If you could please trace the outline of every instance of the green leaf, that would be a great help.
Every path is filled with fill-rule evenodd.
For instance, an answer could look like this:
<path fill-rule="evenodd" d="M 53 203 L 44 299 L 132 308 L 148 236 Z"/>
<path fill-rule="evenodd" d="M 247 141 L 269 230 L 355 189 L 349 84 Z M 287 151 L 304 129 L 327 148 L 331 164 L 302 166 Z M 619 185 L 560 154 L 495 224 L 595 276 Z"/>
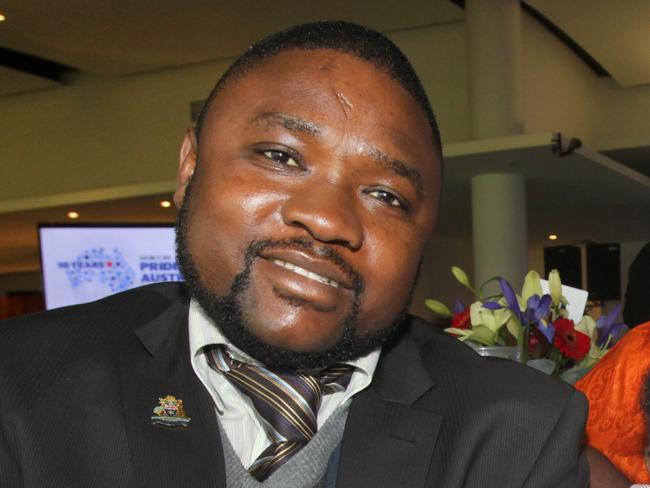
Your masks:
<path fill-rule="evenodd" d="M 543 295 L 540 278 L 539 274 L 536 271 L 532 270 L 527 273 L 525 278 L 523 287 L 521 295 L 523 300 L 527 301 L 531 296 L 536 295 L 540 297 Z"/>
<path fill-rule="evenodd" d="M 483 307 L 482 301 L 476 301 L 470 307 L 470 321 L 473 328 L 475 328 L 480 325 L 486 327 L 494 333 L 496 334 L 498 330 L 506 323 L 512 314 L 509 309 L 505 309 L 491 310 Z"/>
<path fill-rule="evenodd" d="M 439 315 L 447 317 L 452 317 L 453 315 L 450 309 L 443 303 L 439 301 L 431 299 L 426 299 L 424 303 L 430 310 Z"/>
<path fill-rule="evenodd" d="M 457 337 L 459 340 L 464 341 L 469 338 L 471 338 L 474 333 L 471 329 L 462 329 L 452 327 L 444 329 L 444 331 L 453 335 Z"/>
<path fill-rule="evenodd" d="M 477 293 L 476 292 L 477 298 L 477 299 L 482 300 L 486 300 L 488 299 L 483 297 L 483 291 L 484 289 L 489 283 L 494 282 L 499 280 L 500 278 L 499 276 L 495 276 L 488 279 L 480 285 L 480 286 Z"/>
<path fill-rule="evenodd" d="M 548 278 L 550 294 L 552 298 L 552 303 L 555 304 L 566 303 L 566 299 L 562 295 L 562 286 L 559 272 L 556 268 L 550 271 Z"/>
<path fill-rule="evenodd" d="M 589 337 L 593 345 L 597 340 L 598 332 L 596 323 L 593 318 L 587 315 L 584 315 L 579 323 L 575 324 L 575 330 L 583 333 L 589 336 Z"/>
<path fill-rule="evenodd" d="M 474 341 L 486 346 L 492 346 L 496 345 L 497 331 L 491 329 L 483 324 L 476 325 L 478 326 L 473 326 L 472 330 L 473 334 L 469 338 Z"/>
<path fill-rule="evenodd" d="M 509 333 L 517 340 L 517 344 L 521 345 L 523 342 L 523 328 L 518 319 L 512 314 L 511 314 L 509 319 L 506 324 L 506 327 Z"/>
<path fill-rule="evenodd" d="M 452 273 L 458 282 L 470 289 L 472 290 L 472 288 L 467 275 L 461 268 L 456 266 L 452 266 L 451 269 Z"/>

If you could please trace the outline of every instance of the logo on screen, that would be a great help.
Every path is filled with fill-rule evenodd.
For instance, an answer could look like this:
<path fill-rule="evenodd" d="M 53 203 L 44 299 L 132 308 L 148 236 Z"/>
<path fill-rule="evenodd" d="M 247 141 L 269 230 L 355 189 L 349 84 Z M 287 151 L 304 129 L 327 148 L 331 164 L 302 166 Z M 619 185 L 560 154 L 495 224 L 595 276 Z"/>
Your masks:
<path fill-rule="evenodd" d="M 133 270 L 124 259 L 122 253 L 118 248 L 114 248 L 112 253 L 106 252 L 102 247 L 86 249 L 71 261 L 58 262 L 58 267 L 64 270 L 73 289 L 92 282 L 104 284 L 114 293 L 126 290 L 132 287 L 134 283 L 135 274 Z"/>

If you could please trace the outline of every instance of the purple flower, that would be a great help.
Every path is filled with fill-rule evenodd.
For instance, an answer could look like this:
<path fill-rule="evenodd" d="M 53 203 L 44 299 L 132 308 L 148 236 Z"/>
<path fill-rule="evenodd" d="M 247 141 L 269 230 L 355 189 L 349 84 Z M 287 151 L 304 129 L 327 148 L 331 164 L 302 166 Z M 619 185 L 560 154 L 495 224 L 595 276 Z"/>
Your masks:
<path fill-rule="evenodd" d="M 509 283 L 505 279 L 499 278 L 500 286 L 509 308 L 522 325 L 535 324 L 540 331 L 551 344 L 555 334 L 555 330 L 552 324 L 545 321 L 549 314 L 552 301 L 551 296 L 547 294 L 541 296 L 535 294 L 529 297 L 526 305 L 526 309 L 523 313 L 520 309 L 516 294 Z"/>
<path fill-rule="evenodd" d="M 596 327 L 598 331 L 598 337 L 597 344 L 600 348 L 605 345 L 610 335 L 612 336 L 612 343 L 615 343 L 628 329 L 627 325 L 622 322 L 616 322 L 621 307 L 619 303 L 612 309 L 609 314 L 601 316 L 596 322 Z"/>
<path fill-rule="evenodd" d="M 466 308 L 464 304 L 458 299 L 456 299 L 453 309 L 454 314 L 458 314 L 464 312 Z"/>
<path fill-rule="evenodd" d="M 547 322 L 546 318 L 548 317 L 552 303 L 552 298 L 548 293 L 540 297 L 537 295 L 532 295 L 529 299 L 527 305 L 527 309 L 525 313 L 525 317 L 528 323 L 535 323 L 540 331 L 551 344 L 555 334 L 555 329 L 552 323 Z"/>
<path fill-rule="evenodd" d="M 482 307 L 491 310 L 497 310 L 505 308 L 507 308 L 501 305 L 497 302 L 489 301 L 485 301 L 487 302 L 482 303 Z"/>
<path fill-rule="evenodd" d="M 499 278 L 499 283 L 508 307 L 519 321 L 524 326 L 524 318 L 519 306 L 516 294 L 509 283 L 503 278 Z"/>

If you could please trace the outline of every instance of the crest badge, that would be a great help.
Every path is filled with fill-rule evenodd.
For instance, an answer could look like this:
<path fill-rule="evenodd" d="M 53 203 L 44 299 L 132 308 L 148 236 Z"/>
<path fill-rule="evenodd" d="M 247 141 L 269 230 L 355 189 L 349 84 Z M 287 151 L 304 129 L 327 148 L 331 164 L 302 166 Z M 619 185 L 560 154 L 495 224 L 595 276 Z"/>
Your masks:
<path fill-rule="evenodd" d="M 191 420 L 190 418 L 186 416 L 184 407 L 183 400 L 179 399 L 172 395 L 166 395 L 168 396 L 158 398 L 158 404 L 153 410 L 153 414 L 150 419 L 153 424 L 162 425 L 169 427 L 187 427 Z"/>

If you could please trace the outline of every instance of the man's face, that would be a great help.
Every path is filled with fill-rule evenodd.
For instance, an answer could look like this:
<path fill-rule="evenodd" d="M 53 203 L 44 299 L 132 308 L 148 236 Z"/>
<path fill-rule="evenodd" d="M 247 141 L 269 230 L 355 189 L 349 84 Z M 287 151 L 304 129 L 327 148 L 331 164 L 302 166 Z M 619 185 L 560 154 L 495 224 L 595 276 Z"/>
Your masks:
<path fill-rule="evenodd" d="M 203 126 L 198 151 L 199 165 L 189 138 L 184 141 L 176 203 L 183 203 L 183 253 L 193 268 L 202 294 L 216 298 L 230 295 L 241 315 L 241 327 L 257 341 L 278 350 L 300 353 L 319 353 L 333 349 L 346 333 L 360 340 L 375 336 L 392 325 L 407 306 L 423 251 L 437 215 L 440 164 L 433 149 L 431 129 L 423 110 L 399 84 L 369 63 L 332 50 L 290 51 L 280 53 L 243 75 L 230 80 L 214 101 Z M 191 191 L 184 193 L 191 179 Z"/>

